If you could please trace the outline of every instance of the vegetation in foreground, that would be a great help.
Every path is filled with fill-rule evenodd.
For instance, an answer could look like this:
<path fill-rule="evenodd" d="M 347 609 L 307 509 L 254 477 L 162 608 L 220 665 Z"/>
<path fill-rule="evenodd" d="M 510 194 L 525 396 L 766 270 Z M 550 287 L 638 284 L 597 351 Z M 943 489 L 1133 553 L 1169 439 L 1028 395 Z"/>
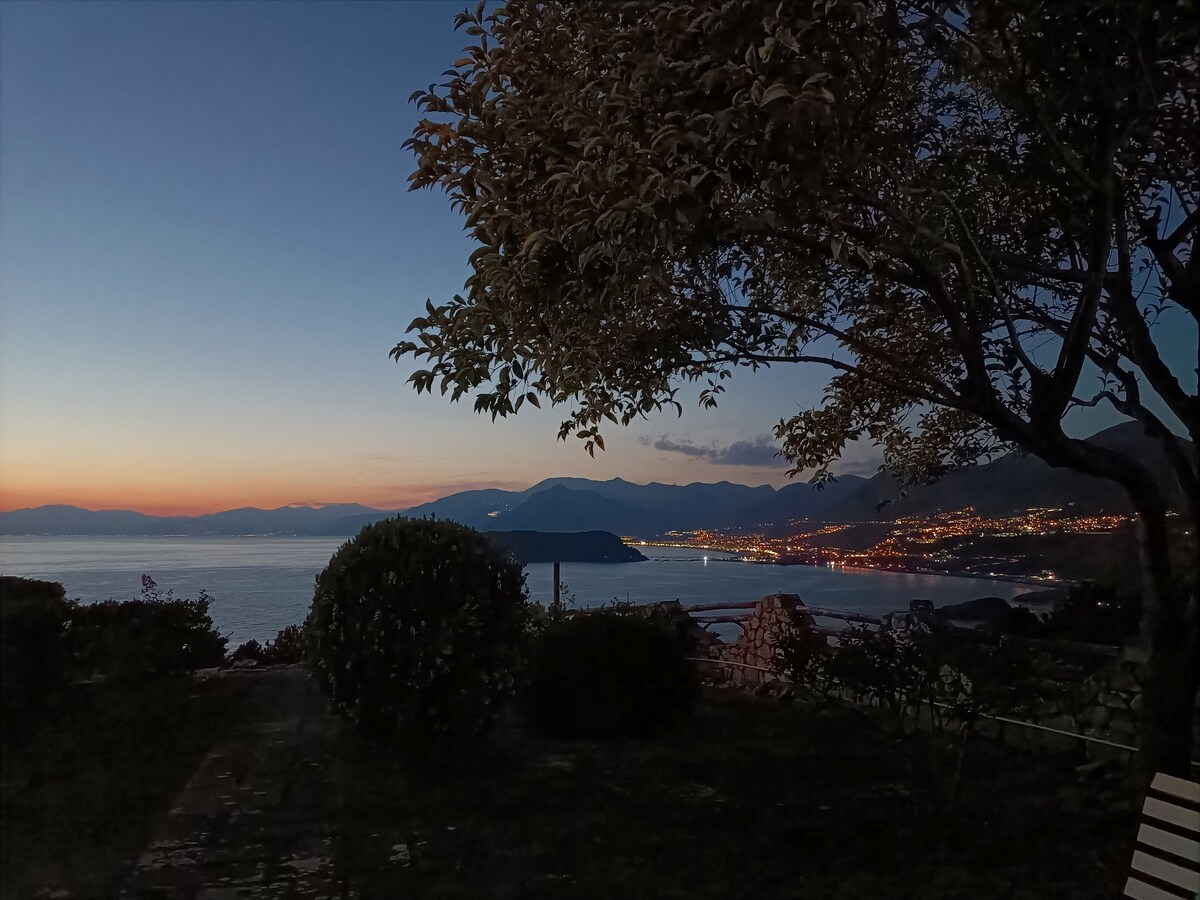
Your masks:
<path fill-rule="evenodd" d="M 207 751 L 239 717 L 241 692 L 227 681 L 198 682 L 186 675 L 134 680 L 113 680 L 69 686 L 19 737 L 6 728 L 0 770 L 0 896 L 26 899 L 45 889 L 71 891 L 71 897 L 114 897 L 126 865 L 143 850 L 155 819 L 163 813 Z"/>
<path fill-rule="evenodd" d="M 931 835 L 916 823 L 902 752 L 873 720 L 843 711 L 710 690 L 689 722 L 655 737 L 572 742 L 517 737 L 433 763 L 401 756 L 346 727 L 338 731 L 331 772 L 335 860 L 343 880 L 362 898 L 649 897 L 860 898 L 1085 898 L 1114 895 L 1128 863 L 1132 817 L 1124 791 L 1080 786 L 1070 758 L 1027 755 L 976 742 L 960 792 L 958 823 L 940 853 Z M 228 680 L 216 679 L 195 686 L 169 680 L 92 684 L 14 755 L 6 750 L 3 793 L 4 897 L 27 897 L 50 885 L 86 897 L 110 896 L 172 797 L 209 746 L 253 714 Z"/>
<path fill-rule="evenodd" d="M 355 725 L 334 735 L 327 809 L 339 874 L 361 897 L 473 897 L 1086 897 L 1110 894 L 1128 862 L 1128 794 L 1079 789 L 1070 760 L 1007 754 L 950 729 L 908 734 L 880 710 L 759 700 L 711 692 L 690 717 L 695 672 L 681 678 L 682 647 L 672 630 L 617 609 L 563 622 L 561 609 L 538 612 L 525 601 L 518 568 L 494 556 L 468 528 L 399 520 L 373 526 L 342 548 L 321 577 L 307 631 L 279 635 L 270 653 L 309 650 L 335 702 Z M 78 681 L 79 656 L 68 628 L 63 679 L 26 708 L 38 713 L 4 736 L 4 895 L 23 896 L 51 886 L 89 897 L 110 894 L 189 773 L 225 730 L 253 723 L 257 717 L 225 681 L 199 682 L 179 673 L 195 660 L 139 653 L 145 626 L 176 648 L 171 602 L 153 597 L 99 622 L 85 645 L 113 649 L 99 658 L 127 661 L 99 680 Z M 878 698 L 913 694 L 903 675 L 915 666 L 864 638 L 861 666 L 817 667 L 837 682 Z M 13 626 L 32 609 L 75 611 L 44 584 L 22 603 L 5 604 L 5 671 L 30 657 Z M 941 761 L 955 760 L 947 804 L 914 777 L 914 751 L 932 753 L 935 790 L 946 781 Z M 552 740 L 523 731 L 516 709 L 542 707 L 531 719 L 546 733 L 610 738 L 602 743 Z M 567 697 L 536 692 L 587 662 L 593 677 L 577 680 Z M 462 590 L 444 592 L 445 560 L 456 559 Z M 212 623 L 193 603 L 187 626 L 207 635 Z M 428 737 L 440 739 L 438 755 L 408 753 Z M 328 676 L 343 671 L 354 674 L 349 695 Z M 821 660 L 802 653 L 787 662 L 806 671 Z M 608 652 L 584 651 L 607 634 Z M 51 629 L 41 636 L 55 645 L 63 635 Z M 466 739 L 489 733 L 485 747 Z M 482 599 L 497 616 L 480 616 Z M 940 676 L 934 663 L 915 670 Z M 255 770 L 265 780 L 286 774 Z"/>
<path fill-rule="evenodd" d="M 523 568 L 497 549 L 479 531 L 451 522 L 397 518 L 369 524 L 352 540 L 342 545 L 317 577 L 313 602 L 305 624 L 313 666 L 335 707 L 364 731 L 385 743 L 431 738 L 453 741 L 469 740 L 487 729 L 501 700 L 512 693 L 518 677 L 533 610 L 526 597 Z"/>
<path fill-rule="evenodd" d="M 843 711 L 714 692 L 706 696 L 694 718 L 678 729 L 652 739 L 527 743 L 506 755 L 468 758 L 431 772 L 347 735 L 338 759 L 337 783 L 342 787 L 338 865 L 363 898 L 643 897 L 666 898 L 1087 898 L 1114 895 L 1128 861 L 1129 811 L 1117 794 L 1079 787 L 1069 760 L 1038 758 L 977 743 L 962 787 L 959 820 L 941 854 L 914 819 L 903 758 L 891 740 L 869 720 Z"/>
<path fill-rule="evenodd" d="M 913 484 L 1017 448 L 1057 467 L 1117 484 L 1139 519 L 1142 587 L 1143 777 L 1159 770 L 1187 775 L 1200 673 L 1200 456 L 1200 398 L 1193 376 L 1195 354 L 1177 352 L 1171 336 L 1200 323 L 1200 203 L 1195 134 L 1200 131 L 1195 5 L 1114 0 L 1080 3 L 985 0 L 969 3 L 737 0 L 581 4 L 550 0 L 476 7 L 454 18 L 471 40 L 442 80 L 411 95 L 423 115 L 406 145 L 416 155 L 411 187 L 444 190 L 474 242 L 462 291 L 416 318 L 391 354 L 419 366 L 408 378 L 418 392 L 439 391 L 495 418 L 547 400 L 570 411 L 559 430 L 603 451 L 602 427 L 681 406 L 692 384 L 702 407 L 715 407 L 734 371 L 786 364 L 830 378 L 817 406 L 788 412 L 774 431 L 793 473 L 812 471 L 823 481 L 851 440 L 880 444 L 888 471 Z M 1140 454 L 1074 435 L 1079 409 L 1143 430 L 1156 449 Z"/>

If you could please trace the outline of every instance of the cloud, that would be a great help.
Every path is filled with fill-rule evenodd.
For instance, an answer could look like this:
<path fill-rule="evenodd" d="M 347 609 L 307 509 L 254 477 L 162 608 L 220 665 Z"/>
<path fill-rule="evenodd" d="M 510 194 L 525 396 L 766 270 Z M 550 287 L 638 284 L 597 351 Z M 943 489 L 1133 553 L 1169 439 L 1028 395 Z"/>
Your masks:
<path fill-rule="evenodd" d="M 715 464 L 764 467 L 769 466 L 777 467 L 785 465 L 773 440 L 768 435 L 762 435 L 751 441 L 741 441 L 735 442 L 724 448 L 717 448 L 709 457 Z"/>
<path fill-rule="evenodd" d="M 658 450 L 680 453 L 687 456 L 698 458 L 707 457 L 711 451 L 711 448 L 701 447 L 687 443 L 674 441 L 664 436 L 653 443 L 653 447 Z M 649 443 L 649 439 L 645 439 L 644 443 Z"/>
<path fill-rule="evenodd" d="M 736 441 L 726 446 L 714 444 L 704 446 L 663 436 L 651 443 L 649 438 L 642 438 L 641 442 L 661 451 L 672 452 L 699 459 L 704 459 L 714 464 L 735 466 L 780 468 L 787 464 L 777 455 L 778 451 L 773 439 L 768 435 L 761 435 L 751 440 Z"/>

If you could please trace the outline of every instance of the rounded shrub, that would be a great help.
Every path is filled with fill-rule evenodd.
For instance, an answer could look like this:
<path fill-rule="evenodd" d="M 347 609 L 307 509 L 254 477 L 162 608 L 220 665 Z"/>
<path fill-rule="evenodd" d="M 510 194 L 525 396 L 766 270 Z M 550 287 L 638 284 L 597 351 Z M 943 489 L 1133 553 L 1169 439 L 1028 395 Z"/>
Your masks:
<path fill-rule="evenodd" d="M 695 665 L 687 659 L 684 643 L 661 626 L 636 615 L 604 611 L 577 615 L 549 625 L 538 635 L 532 649 L 524 706 L 533 723 L 543 732 L 557 737 L 599 737 L 647 734 L 676 723 L 690 714 L 700 687 Z"/>
<path fill-rule="evenodd" d="M 480 533 L 452 522 L 400 519 L 382 521 L 365 527 L 357 537 L 342 546 L 319 575 L 305 631 L 314 667 L 337 707 L 371 736 L 383 740 L 440 737 L 469 738 L 486 729 L 500 699 L 512 691 L 530 611 L 521 567 L 496 551 Z"/>

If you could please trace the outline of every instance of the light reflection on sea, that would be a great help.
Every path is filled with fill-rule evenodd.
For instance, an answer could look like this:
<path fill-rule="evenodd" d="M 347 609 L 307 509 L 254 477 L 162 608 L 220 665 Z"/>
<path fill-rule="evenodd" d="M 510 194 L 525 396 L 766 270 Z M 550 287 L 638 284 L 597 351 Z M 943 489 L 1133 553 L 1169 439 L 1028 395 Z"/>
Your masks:
<path fill-rule="evenodd" d="M 0 537 L 0 573 L 61 581 L 69 596 L 86 602 L 137 597 L 143 573 L 151 575 L 161 588 L 189 598 L 204 588 L 214 599 L 210 612 L 218 628 L 230 637 L 230 647 L 250 639 L 265 641 L 286 625 L 302 621 L 311 602 L 313 579 L 344 539 L 288 537 L 19 537 Z M 678 598 L 684 605 L 754 599 L 773 592 L 797 593 L 810 605 L 872 614 L 905 608 L 912 597 L 930 598 L 937 606 L 988 595 L 1008 598 L 1031 589 L 1026 585 L 958 577 L 816 567 L 763 565 L 738 562 L 727 554 L 691 548 L 645 548 L 648 562 L 624 564 L 562 563 L 560 574 L 568 595 L 583 607 L 624 600 L 637 603 Z M 547 603 L 553 591 L 552 563 L 528 564 L 527 583 L 531 599 Z"/>

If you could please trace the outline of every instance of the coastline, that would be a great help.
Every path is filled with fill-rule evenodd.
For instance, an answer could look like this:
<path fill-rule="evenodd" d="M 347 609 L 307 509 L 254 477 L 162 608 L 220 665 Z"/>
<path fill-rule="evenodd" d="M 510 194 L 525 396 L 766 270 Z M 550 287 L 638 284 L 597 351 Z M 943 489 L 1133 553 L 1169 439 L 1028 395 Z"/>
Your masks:
<path fill-rule="evenodd" d="M 1076 582 L 1060 579 L 1048 580 L 1026 575 L 992 574 L 938 570 L 919 567 L 901 566 L 880 566 L 831 564 L 794 558 L 785 560 L 766 558 L 750 558 L 738 555 L 735 551 L 714 547 L 683 544 L 648 543 L 638 541 L 630 542 L 628 546 L 649 548 L 654 547 L 691 550 L 727 554 L 729 558 L 709 560 L 713 562 L 740 562 L 757 565 L 796 566 L 835 570 L 941 576 L 1018 584 L 1045 589 L 1072 587 Z"/>

